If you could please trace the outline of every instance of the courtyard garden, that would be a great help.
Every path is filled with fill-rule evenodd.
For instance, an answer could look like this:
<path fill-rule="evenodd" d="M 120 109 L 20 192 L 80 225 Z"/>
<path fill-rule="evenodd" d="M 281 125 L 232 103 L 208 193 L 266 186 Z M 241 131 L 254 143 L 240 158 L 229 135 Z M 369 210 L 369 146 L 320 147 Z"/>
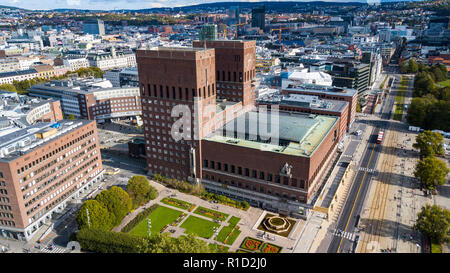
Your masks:
<path fill-rule="evenodd" d="M 212 237 L 214 233 L 214 227 L 218 229 L 220 225 L 217 223 L 207 220 L 193 216 L 189 216 L 183 223 L 180 227 L 186 229 L 184 233 L 190 233 L 200 237 L 208 239 Z"/>
<path fill-rule="evenodd" d="M 158 206 L 147 218 L 143 220 L 135 227 L 129 233 L 133 235 L 148 236 L 148 226 L 147 219 L 151 219 L 151 234 L 159 234 L 162 229 L 167 226 L 175 222 L 183 213 L 177 210 L 172 209 L 164 206 Z"/>

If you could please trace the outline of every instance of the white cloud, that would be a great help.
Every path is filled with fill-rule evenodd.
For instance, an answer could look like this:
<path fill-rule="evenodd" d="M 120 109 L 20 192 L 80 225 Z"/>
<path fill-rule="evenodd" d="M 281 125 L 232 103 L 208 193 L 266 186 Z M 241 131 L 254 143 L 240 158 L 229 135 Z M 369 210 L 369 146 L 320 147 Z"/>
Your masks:
<path fill-rule="evenodd" d="M 67 0 L 66 3 L 67 1 L 67 5 L 72 6 L 77 6 L 81 5 L 81 0 Z"/>

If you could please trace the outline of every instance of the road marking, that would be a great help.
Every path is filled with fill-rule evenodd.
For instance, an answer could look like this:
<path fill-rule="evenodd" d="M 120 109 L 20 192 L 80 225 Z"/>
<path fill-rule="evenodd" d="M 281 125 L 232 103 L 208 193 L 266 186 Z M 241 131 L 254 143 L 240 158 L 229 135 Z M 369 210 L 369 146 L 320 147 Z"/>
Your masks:
<path fill-rule="evenodd" d="M 66 252 L 66 249 L 58 247 L 53 247 L 52 250 L 50 250 L 46 248 L 42 249 L 41 252 L 48 253 L 62 253 Z"/>
<path fill-rule="evenodd" d="M 356 236 L 355 233 L 348 232 L 337 229 L 334 229 L 333 233 L 332 231 L 333 236 L 341 237 L 347 239 L 351 241 L 355 241 L 354 240 Z"/>
<path fill-rule="evenodd" d="M 364 184 L 365 177 L 367 173 L 368 172 L 364 172 L 364 174 L 360 185 L 358 190 L 357 195 L 354 202 L 350 213 L 345 227 L 344 231 L 346 231 L 350 220 L 355 206 L 359 196 L 359 194 L 363 184 Z M 366 167 L 368 167 L 371 161 L 372 156 L 375 149 L 375 145 L 373 143 L 373 148 L 370 156 Z M 340 241 L 337 252 L 338 254 L 343 240 L 343 237 Z"/>

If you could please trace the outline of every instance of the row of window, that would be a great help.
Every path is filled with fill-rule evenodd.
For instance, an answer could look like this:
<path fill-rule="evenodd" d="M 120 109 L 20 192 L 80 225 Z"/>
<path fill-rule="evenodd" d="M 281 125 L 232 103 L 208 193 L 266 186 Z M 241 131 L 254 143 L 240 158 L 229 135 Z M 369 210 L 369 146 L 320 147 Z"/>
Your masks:
<path fill-rule="evenodd" d="M 191 100 L 195 97 L 200 97 L 204 98 L 209 97 L 215 94 L 215 83 L 198 89 L 194 88 L 191 89 L 187 88 L 184 89 L 184 93 L 182 87 L 172 87 L 159 85 L 159 89 L 156 85 L 147 84 L 147 89 L 143 83 L 141 86 L 142 97 L 146 96 L 150 97 L 170 99 L 179 100 Z"/>
<path fill-rule="evenodd" d="M 51 190 L 47 190 L 46 194 L 57 188 L 75 175 L 78 174 L 92 164 L 98 160 L 98 156 L 94 158 L 69 175 L 53 186 Z M 50 205 L 47 205 L 45 209 L 43 209 L 37 213 L 31 218 L 33 221 L 38 217 L 39 217 L 48 210 L 50 209 L 61 201 L 67 196 L 73 192 L 76 188 L 72 186 L 72 189 L 67 191 L 63 192 L 63 194 L 55 200 L 50 203 Z M 38 203 L 37 205 L 32 208 L 28 211 L 27 210 L 27 215 L 38 209 L 41 205 L 41 203 Z M 38 196 L 36 196 L 36 200 L 34 201 L 36 201 L 40 200 Z M 85 171 L 84 174 L 85 175 L 90 171 Z M 84 176 L 81 174 L 78 176 L 80 178 Z M 98 164 L 94 164 L 97 166 L 98 168 Z M 88 169 L 92 171 L 92 168 Z M 73 184 L 73 181 L 71 181 L 71 184 Z M 44 193 L 44 195 L 42 197 L 46 195 Z"/>
<path fill-rule="evenodd" d="M 282 197 L 286 199 L 290 199 L 294 201 L 305 202 L 306 198 L 302 195 L 297 196 L 291 194 L 290 197 L 287 193 L 283 192 L 273 191 L 269 188 L 265 188 L 265 187 L 261 185 L 258 187 L 255 185 L 250 184 L 241 182 L 236 182 L 232 180 L 230 181 L 222 177 L 217 177 L 213 175 L 205 174 L 205 179 L 211 180 L 214 181 L 228 185 L 238 187 L 243 189 L 250 190 L 261 193 L 271 195 L 278 197 Z"/>
<path fill-rule="evenodd" d="M 36 165 L 37 165 L 43 161 L 44 161 L 50 157 L 60 152 L 65 150 L 71 146 L 77 143 L 87 137 L 93 134 L 95 132 L 92 130 L 87 133 L 63 145 L 49 153 L 48 153 L 40 158 L 28 163 L 27 165 L 25 162 L 25 165 L 19 169 L 17 169 L 17 174 L 19 174 L 23 173 L 30 168 L 30 169 Z"/>
<path fill-rule="evenodd" d="M 0 217 L 11 219 L 14 219 L 14 217 L 12 213 L 10 213 L 0 212 Z"/>
<path fill-rule="evenodd" d="M 253 170 L 255 169 L 244 168 L 240 166 L 230 165 L 226 163 L 217 162 L 213 161 L 209 161 L 205 159 L 203 163 L 203 167 L 225 172 L 227 172 L 239 175 L 253 178 L 263 180 L 269 182 L 273 182 L 281 184 L 288 185 L 295 187 L 298 187 L 304 189 L 305 187 L 305 181 L 301 179 L 299 184 L 297 183 L 297 179 L 295 178 L 290 179 L 285 176 L 281 177 L 280 175 L 274 175 L 271 173 L 267 173 L 263 171 Z"/>
<path fill-rule="evenodd" d="M 0 225 L 5 226 L 10 226 L 15 227 L 15 223 L 14 221 L 0 220 Z"/>
<path fill-rule="evenodd" d="M 0 209 L 3 210 L 7 210 L 11 211 L 12 209 L 12 207 L 7 205 L 0 205 Z"/>
<path fill-rule="evenodd" d="M 241 72 L 240 71 L 238 75 L 236 71 L 233 72 L 229 71 L 218 71 L 217 69 L 216 74 L 216 81 L 221 81 L 238 82 L 236 81 L 242 82 L 244 81 L 245 82 L 249 80 L 255 76 L 255 70 L 251 70 L 244 73 L 244 74 Z M 239 78 L 236 77 L 239 75 Z"/>

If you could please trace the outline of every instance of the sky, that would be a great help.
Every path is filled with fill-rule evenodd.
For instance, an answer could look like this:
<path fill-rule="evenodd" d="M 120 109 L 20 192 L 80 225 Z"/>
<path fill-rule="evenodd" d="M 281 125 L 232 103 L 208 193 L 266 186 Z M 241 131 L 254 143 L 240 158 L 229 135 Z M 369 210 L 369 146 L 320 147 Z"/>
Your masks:
<path fill-rule="evenodd" d="M 22 8 L 35 10 L 36 9 L 52 9 L 65 8 L 88 9 L 108 10 L 121 9 L 139 9 L 165 7 L 175 7 L 205 3 L 220 2 L 241 2 L 238 0 L 0 0 L 0 5 L 13 6 Z M 359 0 L 323 0 L 321 1 L 338 2 L 348 2 L 361 1 Z M 240 0 L 244 2 L 262 2 L 258 0 Z M 377 0 L 367 0 L 369 3 Z M 265 0 L 268 1 L 278 1 L 276 0 Z"/>

